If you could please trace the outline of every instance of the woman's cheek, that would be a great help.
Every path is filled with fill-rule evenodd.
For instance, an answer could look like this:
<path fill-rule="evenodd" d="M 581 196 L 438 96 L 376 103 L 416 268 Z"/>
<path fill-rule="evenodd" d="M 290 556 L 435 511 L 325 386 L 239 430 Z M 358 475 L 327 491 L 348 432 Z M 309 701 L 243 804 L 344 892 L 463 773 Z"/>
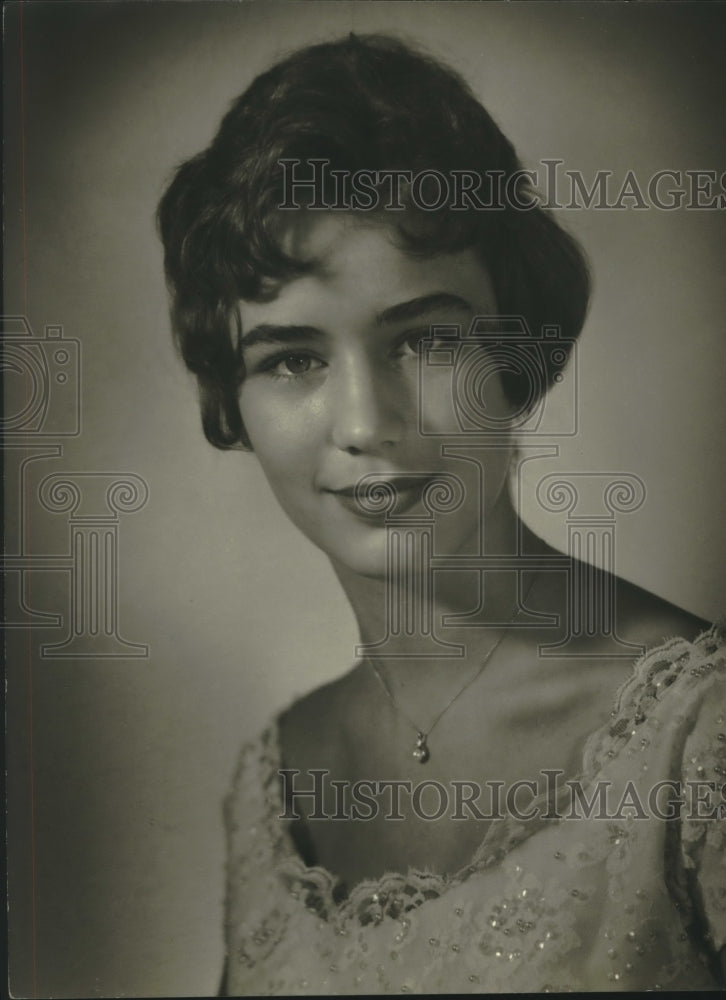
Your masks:
<path fill-rule="evenodd" d="M 281 501 L 292 493 L 300 489 L 301 481 L 314 471 L 311 451 L 314 447 L 314 433 L 311 427 L 310 416 L 303 407 L 286 405 L 285 396 L 280 400 L 280 394 L 257 390 L 252 384 L 248 391 L 242 394 L 240 405 L 241 416 L 253 450 L 273 491 Z"/>
<path fill-rule="evenodd" d="M 249 384 L 244 386 L 240 396 L 240 411 L 244 425 L 255 452 L 261 455 L 269 451 L 274 452 L 284 447 L 285 439 L 290 437 L 299 423 L 289 405 L 285 405 L 285 398 L 280 399 L 280 394 L 272 391 L 264 385 L 256 384 L 255 380 L 251 380 Z"/>
<path fill-rule="evenodd" d="M 430 433 L 454 434 L 458 431 L 459 423 L 454 402 L 454 388 L 451 368 L 445 367 L 424 366 L 421 372 L 420 381 L 417 387 L 417 409 L 418 425 Z"/>

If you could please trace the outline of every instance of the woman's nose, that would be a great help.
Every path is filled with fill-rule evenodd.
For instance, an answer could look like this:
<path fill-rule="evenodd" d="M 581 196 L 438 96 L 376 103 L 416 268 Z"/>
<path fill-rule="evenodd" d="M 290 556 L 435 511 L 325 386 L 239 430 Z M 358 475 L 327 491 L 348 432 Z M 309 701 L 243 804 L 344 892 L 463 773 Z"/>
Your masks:
<path fill-rule="evenodd" d="M 334 445 L 338 448 L 353 454 L 369 452 L 375 453 L 380 449 L 395 444 L 400 440 L 404 424 L 405 390 L 391 374 L 377 370 L 372 365 L 358 362 L 339 372 L 338 377 L 330 382 L 332 415 L 331 436 Z"/>

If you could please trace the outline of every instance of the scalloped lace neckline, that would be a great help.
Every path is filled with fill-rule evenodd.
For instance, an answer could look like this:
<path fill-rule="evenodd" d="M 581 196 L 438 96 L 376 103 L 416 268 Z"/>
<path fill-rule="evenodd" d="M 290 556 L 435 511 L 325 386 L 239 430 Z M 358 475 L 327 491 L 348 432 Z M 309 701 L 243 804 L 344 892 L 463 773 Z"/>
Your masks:
<path fill-rule="evenodd" d="M 372 899 L 384 898 L 394 891 L 409 888 L 430 898 L 439 897 L 452 887 L 463 882 L 473 874 L 500 863 L 509 852 L 540 830 L 544 826 L 561 820 L 540 818 L 523 823 L 515 820 L 510 816 L 490 824 L 481 842 L 465 865 L 455 873 L 447 875 L 410 867 L 407 872 L 387 872 L 378 878 L 364 879 L 356 883 L 341 897 L 342 879 L 324 866 L 307 864 L 299 853 L 287 824 L 273 823 L 273 808 L 267 811 L 269 832 L 281 860 L 281 868 L 295 880 L 313 885 L 316 891 L 322 895 L 325 915 L 337 922 L 343 922 L 358 912 Z M 636 693 L 644 669 L 655 657 L 668 655 L 674 663 L 686 652 L 703 646 L 720 637 L 722 629 L 715 624 L 690 641 L 682 637 L 674 637 L 646 650 L 634 660 L 631 674 L 617 689 L 611 703 L 613 707 L 607 720 L 586 737 L 582 746 L 580 771 L 566 780 L 585 781 L 599 769 L 601 759 L 618 741 L 618 717 L 632 695 Z M 284 710 L 276 714 L 262 734 L 261 741 L 265 748 L 264 761 L 267 778 L 273 779 L 282 762 L 279 735 L 279 720 Z M 531 805 L 537 807 L 547 804 L 546 793 L 540 793 Z M 679 646 L 684 647 L 679 655 L 672 655 Z M 282 808 L 282 802 L 277 795 L 276 807 Z M 563 781 L 560 791 L 567 792 Z"/>

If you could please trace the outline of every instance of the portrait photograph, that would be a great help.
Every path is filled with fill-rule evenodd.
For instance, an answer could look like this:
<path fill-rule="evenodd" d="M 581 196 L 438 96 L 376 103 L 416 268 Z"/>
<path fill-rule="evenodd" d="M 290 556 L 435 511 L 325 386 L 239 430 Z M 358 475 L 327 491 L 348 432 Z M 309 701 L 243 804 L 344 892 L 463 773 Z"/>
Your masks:
<path fill-rule="evenodd" d="M 726 4 L 719 2 L 465 2 L 461 0 L 16 0 L 4 4 L 4 267 L 2 316 L 8 995 L 20 998 L 283 996 L 720 990 L 726 988 L 726 139 Z"/>

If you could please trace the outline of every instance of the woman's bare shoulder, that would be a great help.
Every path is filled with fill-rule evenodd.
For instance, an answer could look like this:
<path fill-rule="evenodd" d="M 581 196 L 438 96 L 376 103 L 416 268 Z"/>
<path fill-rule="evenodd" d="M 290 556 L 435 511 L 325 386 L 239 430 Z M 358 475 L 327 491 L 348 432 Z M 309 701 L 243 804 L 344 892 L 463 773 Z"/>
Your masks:
<path fill-rule="evenodd" d="M 709 621 L 670 602 L 637 585 L 619 578 L 616 585 L 616 619 L 617 633 L 620 638 L 640 644 L 648 648 L 660 645 L 667 640 L 679 636 L 691 641 L 711 625 Z"/>
<path fill-rule="evenodd" d="M 624 641 L 649 648 L 660 645 L 666 640 L 679 636 L 692 641 L 699 634 L 710 627 L 712 623 L 695 613 L 690 612 L 638 585 L 603 569 L 575 560 L 580 572 L 576 575 L 583 587 L 590 587 L 598 602 L 607 594 L 614 594 L 614 619 L 616 635 Z M 546 587 L 540 588 L 541 604 L 537 609 L 544 612 L 553 611 L 562 614 L 569 600 L 564 583 L 554 584 L 545 572 L 542 577 L 547 580 Z M 550 556 L 561 557 L 562 553 L 531 533 L 533 554 L 541 553 L 544 557 L 544 569 Z M 580 603 L 590 603 L 581 593 Z"/>
<path fill-rule="evenodd" d="M 324 766 L 323 759 L 329 760 L 332 747 L 342 752 L 350 728 L 358 714 L 362 716 L 365 710 L 362 703 L 368 687 L 362 682 L 360 664 L 357 664 L 343 675 L 314 689 L 296 700 L 279 718 L 280 743 L 283 760 L 307 762 L 307 767 Z"/>

